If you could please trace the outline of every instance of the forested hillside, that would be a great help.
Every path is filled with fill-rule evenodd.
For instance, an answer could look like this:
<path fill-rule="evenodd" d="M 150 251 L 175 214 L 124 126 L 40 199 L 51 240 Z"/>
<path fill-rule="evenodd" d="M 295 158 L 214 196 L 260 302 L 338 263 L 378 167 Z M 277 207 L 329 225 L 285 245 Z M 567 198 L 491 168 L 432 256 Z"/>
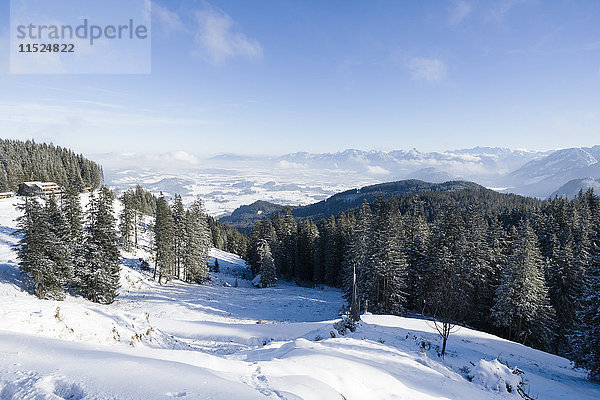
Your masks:
<path fill-rule="evenodd" d="M 160 197 L 165 201 L 162 195 L 158 198 L 149 191 L 143 188 L 138 184 L 134 189 L 130 189 L 122 193 L 120 197 L 123 207 L 120 216 L 119 227 L 124 248 L 129 249 L 138 245 L 138 233 L 137 228 L 144 216 L 156 217 Z M 212 244 L 215 248 L 233 253 L 243 257 L 246 253 L 247 236 L 240 232 L 235 228 L 220 222 L 205 213 L 202 208 L 202 224 L 207 226 Z M 185 212 L 181 197 L 176 193 L 171 203 L 171 217 L 167 217 L 167 220 L 171 219 L 179 226 L 171 228 L 182 234 L 185 230 L 184 216 Z"/>
<path fill-rule="evenodd" d="M 411 194 L 389 198 L 379 195 L 371 204 L 365 201 L 360 208 L 315 222 L 309 219 L 297 221 L 290 210 L 259 221 L 253 230 L 248 249 L 248 258 L 254 274 L 260 275 L 263 286 L 271 285 L 281 277 L 314 284 L 323 283 L 340 286 L 350 301 L 353 290 L 353 274 L 356 269 L 358 295 L 361 309 L 377 313 L 402 315 L 410 310 L 454 323 L 464 324 L 576 360 L 579 365 L 589 368 L 591 378 L 600 379 L 600 365 L 597 352 L 600 347 L 600 322 L 597 311 L 600 300 L 600 199 L 592 191 L 580 194 L 575 200 L 557 199 L 545 201 L 475 189 L 451 192 Z"/>
<path fill-rule="evenodd" d="M 359 207 L 364 200 L 372 202 L 379 193 L 387 197 L 413 193 L 438 192 L 448 192 L 469 189 L 487 190 L 474 182 L 458 181 L 452 181 L 441 183 L 432 183 L 413 179 L 376 184 L 337 193 L 326 199 L 309 205 L 290 207 L 292 215 L 297 218 L 317 220 Z M 231 215 L 220 218 L 220 221 L 237 228 L 242 232 L 249 233 L 256 222 L 260 221 L 264 216 L 268 217 L 284 210 L 285 206 L 259 200 L 249 205 L 244 205 L 233 211 Z"/>
<path fill-rule="evenodd" d="M 83 155 L 75 153 L 71 150 L 50 144 L 38 144 L 33 141 L 0 140 L 0 191 L 16 191 L 19 184 L 25 181 L 53 181 L 63 187 L 71 187 L 79 189 L 86 187 L 98 188 L 103 180 L 103 171 L 100 165 L 83 157 Z"/>

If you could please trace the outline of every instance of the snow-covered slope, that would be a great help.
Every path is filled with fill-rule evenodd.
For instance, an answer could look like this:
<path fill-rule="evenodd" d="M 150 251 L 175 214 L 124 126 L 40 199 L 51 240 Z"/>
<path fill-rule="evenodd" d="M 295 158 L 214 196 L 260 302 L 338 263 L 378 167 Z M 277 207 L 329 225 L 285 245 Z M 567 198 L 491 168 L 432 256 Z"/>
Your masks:
<path fill-rule="evenodd" d="M 558 150 L 540 159 L 529 162 L 509 175 L 508 181 L 514 186 L 512 190 L 515 193 L 545 198 L 549 196 L 555 191 L 572 180 L 587 177 L 600 178 L 600 145 L 588 148 L 573 148 Z"/>
<path fill-rule="evenodd" d="M 568 360 L 466 328 L 461 329 L 450 337 L 448 355 L 444 361 L 438 357 L 440 341 L 433 328 L 425 321 L 418 318 L 366 315 L 355 331 L 343 335 L 333 326 L 342 300 L 340 291 L 328 287 L 304 288 L 285 282 L 267 289 L 255 289 L 246 279 L 246 265 L 239 257 L 215 249 L 211 253 L 211 264 L 218 258 L 221 273 L 212 274 L 212 283 L 202 286 L 175 281 L 161 287 L 139 268 L 138 257 L 148 257 L 144 250 L 124 255 L 120 297 L 113 305 L 96 305 L 79 298 L 69 297 L 63 302 L 38 300 L 25 291 L 12 250 L 16 199 L 0 200 L 0 399 L 11 399 L 378 399 L 519 399 L 515 386 L 523 379 L 525 392 L 538 399 L 600 399 L 600 387 L 585 381 L 585 372 L 573 369 Z M 519 376 L 511 372 L 516 366 L 524 373 Z"/>

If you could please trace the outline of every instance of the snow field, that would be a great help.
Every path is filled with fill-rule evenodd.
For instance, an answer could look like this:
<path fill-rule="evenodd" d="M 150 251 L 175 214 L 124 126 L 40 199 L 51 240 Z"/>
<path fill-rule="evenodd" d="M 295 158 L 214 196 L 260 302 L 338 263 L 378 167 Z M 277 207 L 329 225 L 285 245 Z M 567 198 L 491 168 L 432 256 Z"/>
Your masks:
<path fill-rule="evenodd" d="M 63 302 L 39 300 L 28 293 L 12 250 L 16 199 L 0 200 L 0 399 L 339 399 L 520 399 L 515 390 L 507 391 L 524 380 L 524 392 L 538 399 L 600 399 L 600 387 L 586 381 L 584 371 L 574 370 L 568 360 L 463 327 L 449 338 L 447 359 L 438 358 L 440 339 L 428 322 L 416 317 L 364 315 L 355 332 L 340 335 L 334 327 L 342 301 L 341 291 L 330 288 L 304 288 L 285 282 L 266 289 L 255 289 L 245 278 L 245 263 L 238 256 L 212 249 L 210 264 L 219 259 L 220 273 L 211 273 L 212 282 L 201 286 L 175 281 L 159 286 L 147 272 L 140 271 L 138 257 L 149 259 L 147 236 L 135 254 L 124 253 L 120 295 L 112 305 L 98 305 L 70 295 Z M 516 367 L 524 372 L 520 376 L 510 372 Z"/>

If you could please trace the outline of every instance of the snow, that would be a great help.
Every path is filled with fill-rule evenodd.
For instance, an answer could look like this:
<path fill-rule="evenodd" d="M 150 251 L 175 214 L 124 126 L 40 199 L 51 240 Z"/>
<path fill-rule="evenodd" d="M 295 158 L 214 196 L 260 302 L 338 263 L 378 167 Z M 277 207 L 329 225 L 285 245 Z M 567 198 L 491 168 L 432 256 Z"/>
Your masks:
<path fill-rule="evenodd" d="M 17 199 L 0 199 L 0 399 L 349 399 L 503 399 L 520 398 L 515 390 L 508 393 L 506 383 L 513 387 L 523 381 L 524 392 L 538 399 L 600 399 L 600 387 L 585 380 L 585 372 L 574 369 L 568 360 L 465 327 L 451 335 L 445 360 L 439 358 L 440 338 L 428 321 L 415 317 L 364 315 L 356 330 L 342 335 L 333 327 L 343 302 L 340 290 L 327 287 L 305 288 L 283 281 L 272 287 L 263 289 L 254 288 L 250 282 L 245 262 L 235 255 L 215 249 L 211 251 L 210 265 L 219 259 L 220 273 L 211 273 L 211 282 L 202 286 L 176 281 L 159 286 L 148 273 L 140 270 L 138 258 L 149 259 L 146 240 L 138 253 L 124 253 L 120 295 L 113 305 L 97 305 L 78 297 L 68 296 L 64 302 L 39 300 L 27 292 L 13 249 Z M 516 367 L 524 373 L 512 374 Z"/>
<path fill-rule="evenodd" d="M 473 382 L 481 385 L 485 388 L 489 390 L 505 393 L 516 393 L 516 388 L 520 385 L 521 380 L 518 374 L 513 373 L 508 367 L 497 360 L 488 361 L 483 359 L 473 368 L 468 377 Z"/>

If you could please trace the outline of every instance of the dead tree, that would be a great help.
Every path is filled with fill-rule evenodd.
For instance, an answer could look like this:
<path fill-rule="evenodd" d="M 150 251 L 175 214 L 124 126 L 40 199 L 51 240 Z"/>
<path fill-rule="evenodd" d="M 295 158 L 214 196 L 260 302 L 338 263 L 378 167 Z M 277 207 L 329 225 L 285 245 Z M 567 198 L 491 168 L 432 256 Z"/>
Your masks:
<path fill-rule="evenodd" d="M 466 314 L 466 303 L 462 297 L 460 283 L 457 275 L 450 271 L 448 271 L 439 277 L 435 285 L 427 298 L 422 313 L 425 318 L 430 321 L 430 325 L 434 327 L 442 339 L 442 347 L 440 355 L 443 359 L 446 353 L 447 343 L 449 336 L 461 328 L 457 323 Z"/>

